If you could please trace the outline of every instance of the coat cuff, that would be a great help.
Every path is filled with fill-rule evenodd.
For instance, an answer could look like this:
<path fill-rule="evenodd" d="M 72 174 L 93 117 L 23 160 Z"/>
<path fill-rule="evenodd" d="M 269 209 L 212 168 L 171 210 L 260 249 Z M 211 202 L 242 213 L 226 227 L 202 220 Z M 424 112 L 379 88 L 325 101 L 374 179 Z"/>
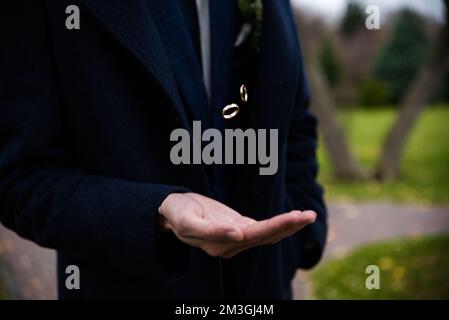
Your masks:
<path fill-rule="evenodd" d="M 298 234 L 299 249 L 298 256 L 298 268 L 304 269 L 308 270 L 314 267 L 321 259 L 323 254 L 326 241 L 327 233 L 327 228 L 324 222 L 318 220 L 312 225 L 308 226 L 302 230 Z"/>

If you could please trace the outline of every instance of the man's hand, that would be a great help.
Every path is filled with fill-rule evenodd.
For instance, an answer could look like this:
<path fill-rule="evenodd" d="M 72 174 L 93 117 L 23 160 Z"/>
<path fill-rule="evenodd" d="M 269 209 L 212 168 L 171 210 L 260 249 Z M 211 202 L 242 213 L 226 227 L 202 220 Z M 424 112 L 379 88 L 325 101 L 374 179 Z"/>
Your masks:
<path fill-rule="evenodd" d="M 285 238 L 289 237 L 304 227 L 314 222 L 316 218 L 316 213 L 312 211 L 294 211 L 276 216 L 267 220 L 257 221 L 241 215 L 232 209 L 212 199 L 193 193 L 180 194 L 176 193 L 169 195 L 159 207 L 160 219 L 160 224 L 163 229 L 170 230 L 182 241 L 187 244 L 201 249 L 211 256 L 229 258 L 243 251 L 253 247 L 270 244 L 274 244 Z"/>

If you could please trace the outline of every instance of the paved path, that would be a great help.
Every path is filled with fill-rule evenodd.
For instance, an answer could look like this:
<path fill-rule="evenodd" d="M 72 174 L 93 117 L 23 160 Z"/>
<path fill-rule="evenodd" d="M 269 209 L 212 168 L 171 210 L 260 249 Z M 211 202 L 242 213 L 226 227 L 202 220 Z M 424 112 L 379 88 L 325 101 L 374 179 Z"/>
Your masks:
<path fill-rule="evenodd" d="M 329 241 L 325 254 L 325 258 L 346 253 L 353 248 L 362 244 L 388 239 L 402 237 L 408 237 L 449 232 L 449 207 L 438 207 L 430 208 L 413 206 L 395 205 L 387 203 L 381 203 L 351 204 L 339 203 L 329 205 L 329 218 L 330 222 Z M 0 226 L 0 258 L 4 265 L 0 270 L 0 275 L 8 280 L 7 286 L 13 299 L 56 299 L 55 253 L 50 250 L 40 248 L 28 241 L 21 239 L 12 232 Z M 310 297 L 306 273 L 298 272 L 294 285 L 295 297 Z"/>

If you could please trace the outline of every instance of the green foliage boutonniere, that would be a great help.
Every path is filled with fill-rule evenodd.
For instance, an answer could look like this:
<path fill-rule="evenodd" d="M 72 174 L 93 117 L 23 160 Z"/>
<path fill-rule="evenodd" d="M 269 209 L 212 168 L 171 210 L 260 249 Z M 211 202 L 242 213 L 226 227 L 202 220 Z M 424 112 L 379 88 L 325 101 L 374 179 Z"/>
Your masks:
<path fill-rule="evenodd" d="M 262 0 L 238 0 L 238 4 L 241 15 L 245 24 L 250 27 L 250 32 L 249 39 L 251 46 L 252 50 L 260 51 L 261 47 L 262 30 L 263 14 L 263 4 Z"/>

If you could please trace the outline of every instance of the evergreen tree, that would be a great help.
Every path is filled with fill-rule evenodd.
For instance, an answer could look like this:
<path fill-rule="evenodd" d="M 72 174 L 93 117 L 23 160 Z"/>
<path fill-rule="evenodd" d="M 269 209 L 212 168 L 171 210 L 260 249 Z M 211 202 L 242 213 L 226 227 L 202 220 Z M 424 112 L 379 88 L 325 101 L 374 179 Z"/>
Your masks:
<path fill-rule="evenodd" d="M 337 86 L 341 79 L 342 73 L 342 65 L 337 55 L 332 39 L 328 36 L 325 36 L 322 41 L 319 56 L 319 61 L 321 69 L 325 76 L 330 87 L 333 88 Z"/>
<path fill-rule="evenodd" d="M 429 39 L 426 33 L 423 19 L 419 15 L 408 9 L 404 9 L 399 14 L 395 23 L 391 36 L 377 58 L 374 67 L 374 77 L 379 80 L 385 82 L 389 90 L 392 103 L 398 103 L 424 63 L 429 52 Z"/>
<path fill-rule="evenodd" d="M 354 1 L 350 1 L 347 6 L 346 11 L 341 24 L 341 30 L 345 35 L 350 36 L 356 32 L 364 28 L 366 16 L 365 15 L 363 9 L 360 4 Z"/>

